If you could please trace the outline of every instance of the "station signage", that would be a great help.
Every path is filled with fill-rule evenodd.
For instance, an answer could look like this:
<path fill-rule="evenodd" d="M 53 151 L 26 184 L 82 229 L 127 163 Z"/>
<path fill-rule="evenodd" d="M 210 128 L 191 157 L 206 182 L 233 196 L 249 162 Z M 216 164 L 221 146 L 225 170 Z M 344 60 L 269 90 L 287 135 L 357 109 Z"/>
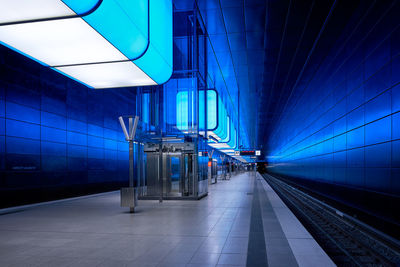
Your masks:
<path fill-rule="evenodd" d="M 254 156 L 255 154 L 255 150 L 241 150 L 240 153 L 241 156 Z"/>
<path fill-rule="evenodd" d="M 261 155 L 261 151 L 259 150 L 241 150 L 240 153 L 241 156 L 259 156 Z"/>

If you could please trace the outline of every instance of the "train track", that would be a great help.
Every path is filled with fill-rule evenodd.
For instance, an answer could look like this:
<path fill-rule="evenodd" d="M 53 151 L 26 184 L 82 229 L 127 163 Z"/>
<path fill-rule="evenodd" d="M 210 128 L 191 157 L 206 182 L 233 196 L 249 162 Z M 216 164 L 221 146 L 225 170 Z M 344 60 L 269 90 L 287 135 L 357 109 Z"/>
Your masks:
<path fill-rule="evenodd" d="M 314 198 L 278 179 L 268 174 L 263 174 L 263 177 L 267 182 L 277 193 L 313 236 L 318 243 L 338 266 L 400 266 L 400 242 L 341 212 Z"/>

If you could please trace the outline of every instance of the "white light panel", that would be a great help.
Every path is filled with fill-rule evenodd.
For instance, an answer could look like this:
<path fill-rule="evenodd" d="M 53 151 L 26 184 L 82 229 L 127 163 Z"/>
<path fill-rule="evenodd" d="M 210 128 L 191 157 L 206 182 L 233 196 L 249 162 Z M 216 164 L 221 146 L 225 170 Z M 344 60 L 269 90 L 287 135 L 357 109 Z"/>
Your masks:
<path fill-rule="evenodd" d="M 232 148 L 226 143 L 210 143 L 209 145 L 214 148 L 220 149 L 225 148 Z"/>
<path fill-rule="evenodd" d="M 61 67 L 57 67 L 56 69 L 82 82 L 95 88 L 120 87 L 136 86 L 141 85 L 157 85 L 152 79 L 133 63 L 129 61 L 125 62 L 109 63 L 84 65 Z"/>
<path fill-rule="evenodd" d="M 248 161 L 243 158 L 244 157 L 239 156 L 235 156 L 233 157 L 240 161 L 244 163 L 245 163 Z"/>
<path fill-rule="evenodd" d="M 221 140 L 221 138 L 213 132 L 211 131 L 207 131 L 207 134 L 209 138 L 210 136 L 214 138 L 219 141 Z"/>
<path fill-rule="evenodd" d="M 83 20 L 79 18 L 67 19 L 3 26 L 0 27 L 0 40 L 12 47 L 50 66 L 110 61 L 127 60 L 127 58 L 105 39 L 94 30 Z"/>
<path fill-rule="evenodd" d="M 0 0 L 0 8 L 1 12 L 0 23 L 21 21 L 39 19 L 56 17 L 65 16 L 75 15 L 75 13 L 65 5 L 62 1 L 48 0 Z"/>

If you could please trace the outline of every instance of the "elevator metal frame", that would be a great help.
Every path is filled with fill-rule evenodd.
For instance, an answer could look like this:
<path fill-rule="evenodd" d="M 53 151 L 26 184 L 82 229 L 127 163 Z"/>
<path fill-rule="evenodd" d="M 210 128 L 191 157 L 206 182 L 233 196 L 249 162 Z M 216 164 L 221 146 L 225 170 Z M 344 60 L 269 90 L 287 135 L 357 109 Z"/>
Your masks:
<path fill-rule="evenodd" d="M 201 179 L 202 175 L 199 171 L 199 158 L 197 144 L 197 140 L 187 141 L 177 138 L 170 139 L 162 137 L 161 142 L 146 142 L 144 145 L 144 154 L 142 162 L 144 166 L 144 187 L 138 199 L 158 199 L 160 202 L 164 200 L 194 199 L 195 200 L 202 198 L 208 194 L 208 185 Z"/>

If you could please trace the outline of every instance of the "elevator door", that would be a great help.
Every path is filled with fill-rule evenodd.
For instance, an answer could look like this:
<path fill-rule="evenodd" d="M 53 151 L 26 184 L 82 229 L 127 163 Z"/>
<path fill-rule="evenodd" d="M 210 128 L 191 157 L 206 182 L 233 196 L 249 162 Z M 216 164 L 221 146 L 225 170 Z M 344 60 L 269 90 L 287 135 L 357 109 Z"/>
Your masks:
<path fill-rule="evenodd" d="M 171 187 L 169 191 L 169 194 L 173 196 L 181 196 L 180 187 L 182 175 L 181 174 L 181 156 L 179 155 L 170 155 L 170 171 L 171 171 L 170 175 L 171 183 L 170 181 Z"/>
<path fill-rule="evenodd" d="M 193 195 L 193 182 L 194 184 L 193 177 L 193 154 L 191 153 L 184 153 L 182 156 L 182 170 L 181 189 L 182 196 L 189 196 Z"/>
<path fill-rule="evenodd" d="M 193 162 L 192 158 L 193 154 L 191 153 L 170 153 L 169 155 L 170 161 L 169 159 L 170 165 L 170 180 L 171 178 L 170 186 L 171 184 L 170 190 L 167 191 L 167 194 L 171 196 L 189 196 L 193 195 Z"/>

